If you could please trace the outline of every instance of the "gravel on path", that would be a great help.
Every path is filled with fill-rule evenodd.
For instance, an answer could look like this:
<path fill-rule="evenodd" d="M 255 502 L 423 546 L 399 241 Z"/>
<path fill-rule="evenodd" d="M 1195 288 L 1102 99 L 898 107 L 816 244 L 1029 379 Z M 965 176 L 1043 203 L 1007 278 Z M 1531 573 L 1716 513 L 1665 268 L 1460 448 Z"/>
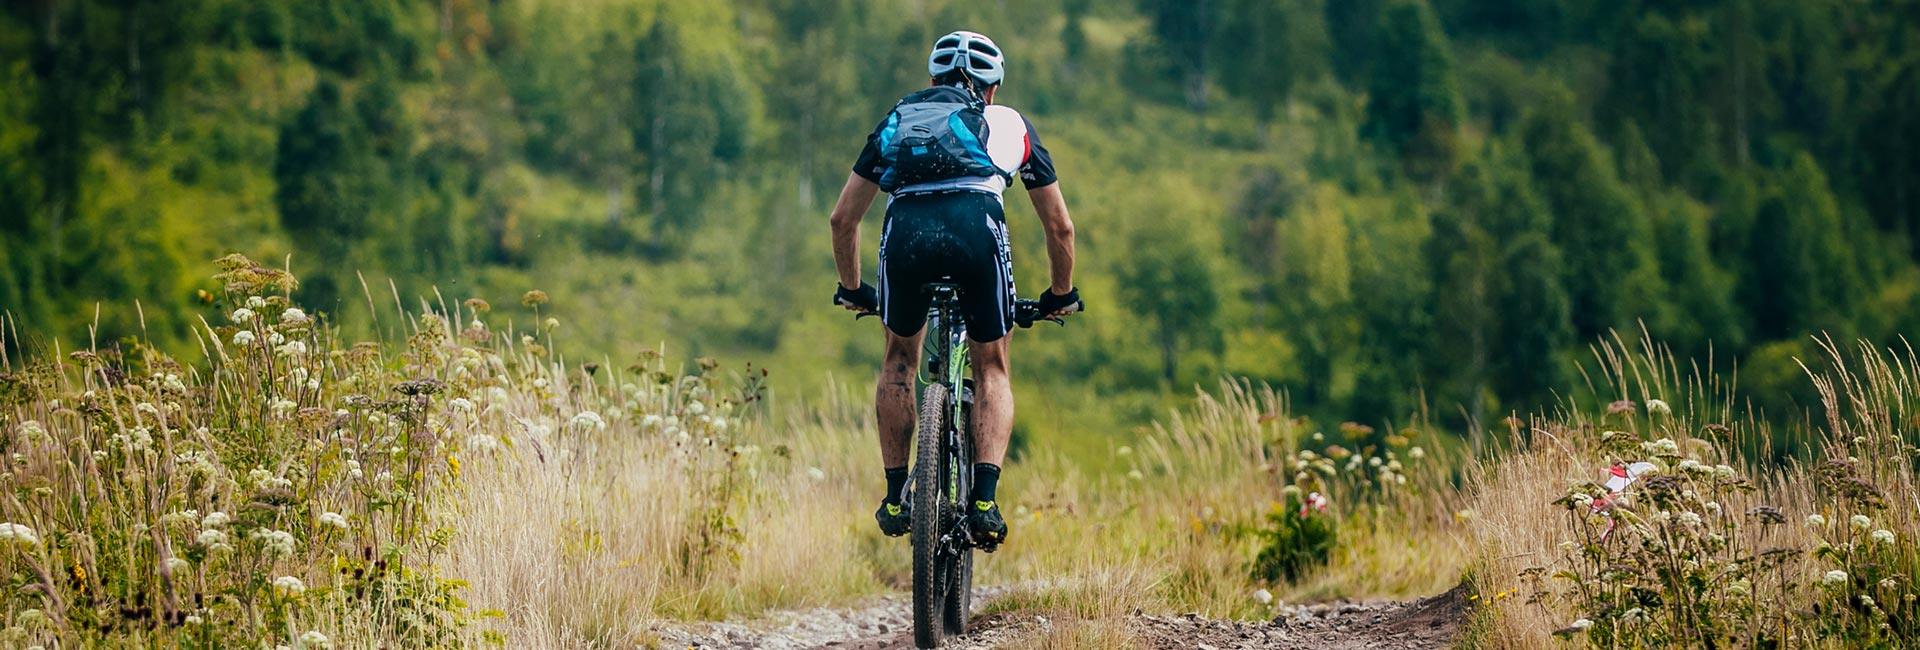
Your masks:
<path fill-rule="evenodd" d="M 1228 650 L 1426 650 L 1452 647 L 1468 615 L 1467 588 L 1463 585 L 1443 594 L 1412 601 L 1347 601 L 1307 605 L 1282 605 L 1273 621 L 1212 620 L 1195 614 L 1177 615 L 1134 614 L 1127 622 L 1132 637 L 1144 646 L 1159 649 Z M 660 647 L 667 648 L 792 650 L 818 648 L 842 650 L 885 650 L 912 648 L 911 619 L 906 595 L 889 595 L 849 608 L 821 608 L 777 613 L 759 621 L 687 624 L 660 630 Z M 966 636 L 948 640 L 947 647 L 963 650 L 986 650 L 1044 634 L 1061 622 L 1047 612 L 1014 611 L 976 619 Z M 977 588 L 973 601 L 978 606 L 1011 591 L 1006 587 Z"/>

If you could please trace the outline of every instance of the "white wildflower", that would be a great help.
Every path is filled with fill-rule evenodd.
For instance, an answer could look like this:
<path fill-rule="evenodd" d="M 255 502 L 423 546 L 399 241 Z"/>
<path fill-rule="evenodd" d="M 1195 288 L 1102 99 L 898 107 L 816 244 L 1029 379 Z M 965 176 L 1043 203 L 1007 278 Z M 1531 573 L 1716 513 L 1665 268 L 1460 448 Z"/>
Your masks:
<path fill-rule="evenodd" d="M 190 570 L 191 565 L 187 560 L 177 557 L 171 557 L 166 560 L 166 565 L 169 572 L 177 574 Z"/>
<path fill-rule="evenodd" d="M 1879 586 L 1883 589 L 1888 590 L 1894 590 L 1898 585 L 1897 581 L 1894 578 L 1890 577 L 1884 579 L 1879 582 Z"/>
<path fill-rule="evenodd" d="M 469 400 L 465 398 L 454 398 L 447 403 L 451 409 L 455 411 L 464 413 L 472 411 L 474 407 L 473 403 Z"/>
<path fill-rule="evenodd" d="M 1379 467 L 1383 465 L 1383 461 L 1379 456 L 1369 458 L 1367 462 L 1369 466 L 1374 467 Z"/>
<path fill-rule="evenodd" d="M 1872 520 L 1867 515 L 1857 514 L 1850 517 L 1850 523 L 1853 528 L 1860 530 L 1867 530 L 1871 528 L 1873 524 Z"/>
<path fill-rule="evenodd" d="M 305 312 L 297 307 L 289 307 L 280 314 L 280 319 L 282 322 L 295 323 L 304 323 L 310 319 Z"/>
<path fill-rule="evenodd" d="M 303 582 L 299 578 L 292 576 L 281 576 L 274 579 L 272 583 L 275 591 L 281 595 L 286 596 L 298 596 L 302 594 L 306 591 L 306 587 Z"/>
<path fill-rule="evenodd" d="M 809 467 L 807 470 L 807 474 L 809 478 L 815 481 L 824 481 L 827 477 L 826 473 L 818 467 Z"/>
<path fill-rule="evenodd" d="M 1659 456 L 1676 456 L 1680 455 L 1678 444 L 1670 438 L 1662 438 L 1655 441 L 1641 443 L 1642 450 L 1650 455 Z"/>
<path fill-rule="evenodd" d="M 1267 589 L 1257 589 L 1252 594 L 1253 599 L 1263 605 L 1269 604 L 1273 601 L 1274 597 Z"/>
<path fill-rule="evenodd" d="M 606 422 L 596 413 L 592 411 L 582 411 L 573 417 L 571 421 L 572 426 L 596 429 L 606 429 Z"/>
<path fill-rule="evenodd" d="M 145 402 L 141 402 L 135 405 L 135 411 L 144 414 L 154 417 L 158 417 L 159 413 L 157 408 L 151 403 Z"/>
<path fill-rule="evenodd" d="M 1130 470 L 1127 475 L 1130 480 L 1141 480 L 1144 478 L 1144 474 L 1138 469 Z"/>
<path fill-rule="evenodd" d="M 1581 618 L 1574 621 L 1570 624 L 1570 627 L 1579 630 L 1588 630 L 1594 623 L 1590 620 L 1585 618 Z"/>
<path fill-rule="evenodd" d="M 7 522 L 0 524 L 0 542 L 8 542 L 23 546 L 36 546 L 40 544 L 40 540 L 36 533 L 31 527 L 21 524 Z"/>
<path fill-rule="evenodd" d="M 664 421 L 662 417 L 656 414 L 649 414 L 642 418 L 641 425 L 644 428 L 653 428 L 658 426 Z"/>
<path fill-rule="evenodd" d="M 232 342 L 237 346 L 244 347 L 249 346 L 255 342 L 255 335 L 249 331 L 242 330 L 233 334 Z"/>
<path fill-rule="evenodd" d="M 249 296 L 245 303 L 247 307 L 256 310 L 264 308 L 266 306 L 266 302 L 264 298 L 260 296 Z"/>
<path fill-rule="evenodd" d="M 1812 514 L 1807 517 L 1805 521 L 1808 528 L 1824 528 L 1827 523 L 1826 519 L 1822 516 L 1818 514 Z"/>
<path fill-rule="evenodd" d="M 467 442 L 467 448 L 479 452 L 492 452 L 498 448 L 498 441 L 493 435 L 485 434 L 476 434 L 468 437 Z"/>
<path fill-rule="evenodd" d="M 329 639 L 322 633 L 318 631 L 309 631 L 299 636 L 298 645 L 302 650 L 313 649 L 328 649 L 332 647 Z"/>
<path fill-rule="evenodd" d="M 1702 524 L 1702 519 L 1698 513 L 1690 512 L 1682 512 L 1678 517 L 1679 522 L 1684 526 L 1689 527 L 1696 527 Z"/>
<path fill-rule="evenodd" d="M 253 310 L 245 307 L 237 308 L 231 315 L 230 318 L 234 323 L 247 323 L 252 321 L 256 314 Z"/>
<path fill-rule="evenodd" d="M 177 374 L 168 373 L 164 375 L 162 383 L 164 388 L 170 391 L 178 393 L 186 393 L 187 389 L 184 383 Z"/>
<path fill-rule="evenodd" d="M 31 442 L 39 442 L 47 439 L 47 435 L 43 425 L 34 420 L 26 420 L 20 423 L 19 428 L 20 435 L 25 440 Z"/>
<path fill-rule="evenodd" d="M 200 514 L 195 510 L 190 509 L 183 511 L 164 514 L 160 518 L 160 522 L 167 527 L 180 527 L 192 523 L 197 523 L 201 518 Z"/>
<path fill-rule="evenodd" d="M 185 624 L 190 625 L 198 625 L 203 623 L 204 619 L 197 615 L 187 615 L 184 620 Z"/>
<path fill-rule="evenodd" d="M 1409 457 L 1416 460 L 1424 458 L 1425 454 L 1423 448 L 1416 446 L 1408 450 Z"/>
<path fill-rule="evenodd" d="M 695 401 L 690 403 L 687 408 L 690 414 L 699 415 L 705 412 L 706 408 L 703 402 Z"/>
<path fill-rule="evenodd" d="M 283 398 L 276 398 L 270 403 L 270 408 L 276 415 L 285 416 L 294 411 L 298 406 L 297 402 Z"/>
<path fill-rule="evenodd" d="M 1647 409 L 1649 413 L 1666 415 L 1671 414 L 1671 409 L 1669 404 L 1663 400 L 1657 399 L 1651 399 L 1646 402 Z"/>
<path fill-rule="evenodd" d="M 1845 571 L 1837 570 L 1832 570 L 1825 573 L 1821 581 L 1828 586 L 1837 586 L 1847 584 L 1849 577 Z"/>
<path fill-rule="evenodd" d="M 267 341 L 270 347 L 277 347 L 286 342 L 287 340 L 284 335 L 276 331 L 269 334 Z"/>
<path fill-rule="evenodd" d="M 1716 502 L 1707 502 L 1703 506 L 1711 516 L 1718 517 L 1722 514 L 1722 507 Z"/>
<path fill-rule="evenodd" d="M 1895 534 L 1891 531 L 1887 529 L 1879 529 L 1871 532 L 1871 538 L 1875 543 L 1882 544 L 1892 544 L 1895 540 Z"/>
<path fill-rule="evenodd" d="M 1724 481 L 1732 481 L 1737 478 L 1737 474 L 1733 467 L 1723 464 L 1715 466 L 1714 471 L 1717 478 Z"/>
<path fill-rule="evenodd" d="M 295 549 L 295 540 L 291 533 L 285 531 L 264 529 L 254 531 L 250 537 L 262 543 L 265 549 L 271 553 L 283 556 L 291 555 Z"/>
<path fill-rule="evenodd" d="M 223 531 L 216 529 L 208 529 L 202 531 L 197 538 L 198 543 L 203 546 L 210 547 L 227 543 L 228 538 L 227 534 Z"/>
<path fill-rule="evenodd" d="M 332 526 L 344 530 L 351 530 L 350 526 L 345 517 L 338 513 L 332 512 L 325 512 L 319 516 L 318 520 L 321 525 Z"/>
<path fill-rule="evenodd" d="M 1629 625 L 1637 624 L 1646 620 L 1645 612 L 1642 608 L 1637 607 L 1627 610 L 1621 617 L 1621 623 Z"/>
<path fill-rule="evenodd" d="M 295 357 L 304 356 L 307 352 L 307 348 L 304 342 L 296 340 L 294 341 L 289 341 L 278 347 L 277 352 L 280 356 Z"/>

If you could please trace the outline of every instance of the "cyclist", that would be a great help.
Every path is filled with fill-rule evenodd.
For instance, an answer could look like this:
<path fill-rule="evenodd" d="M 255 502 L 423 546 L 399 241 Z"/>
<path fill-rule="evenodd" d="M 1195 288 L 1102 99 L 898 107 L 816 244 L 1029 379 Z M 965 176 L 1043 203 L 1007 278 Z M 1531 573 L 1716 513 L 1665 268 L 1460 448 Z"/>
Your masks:
<path fill-rule="evenodd" d="M 1057 318 L 1080 310 L 1081 303 L 1073 283 L 1074 229 L 1050 159 L 1030 121 L 1009 108 L 991 105 L 1006 68 L 1000 49 L 985 35 L 957 30 L 937 39 L 928 59 L 931 86 L 905 96 L 870 135 L 831 213 L 833 248 L 839 279 L 834 302 L 854 311 L 880 314 L 886 330 L 885 357 L 876 388 L 876 412 L 887 493 L 875 515 L 882 532 L 895 537 L 909 533 L 910 517 L 903 502 L 915 415 L 914 385 L 931 298 L 921 288 L 931 282 L 948 282 L 961 287 L 961 313 L 971 343 L 974 392 L 972 423 L 976 454 L 969 523 L 977 544 L 990 552 L 1007 537 L 1007 526 L 995 501 L 997 483 L 1010 437 L 1013 411 L 1007 342 L 1016 300 L 1001 195 L 1016 174 L 1022 181 L 1046 233 L 1052 286 L 1039 297 L 1039 313 Z M 861 281 L 858 225 L 879 191 L 890 193 L 879 251 L 879 289 Z"/>

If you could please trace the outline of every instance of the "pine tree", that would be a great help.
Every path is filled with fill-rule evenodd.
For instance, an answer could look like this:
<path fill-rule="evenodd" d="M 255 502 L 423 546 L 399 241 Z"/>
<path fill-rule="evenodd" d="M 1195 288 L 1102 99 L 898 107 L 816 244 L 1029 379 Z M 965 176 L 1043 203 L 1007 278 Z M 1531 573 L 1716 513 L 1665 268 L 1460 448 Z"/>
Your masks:
<path fill-rule="evenodd" d="M 1217 0 L 1140 0 L 1140 9 L 1149 19 L 1154 34 L 1180 79 L 1189 107 L 1197 112 L 1207 109 L 1210 60 L 1219 20 Z"/>
<path fill-rule="evenodd" d="M 1458 130 L 1463 111 L 1457 88 L 1449 46 L 1430 7 L 1422 0 L 1392 0 L 1384 10 L 1375 42 L 1377 47 L 1369 88 L 1366 120 L 1362 132 L 1370 139 L 1403 158 L 1408 172 L 1418 180 L 1431 180 L 1447 174 L 1455 164 Z"/>
<path fill-rule="evenodd" d="M 1225 14 L 1233 18 L 1222 22 L 1218 44 L 1223 50 L 1218 57 L 1222 87 L 1252 102 L 1257 119 L 1264 125 L 1272 120 L 1298 86 L 1322 74 L 1327 58 L 1323 0 L 1226 0 Z"/>
<path fill-rule="evenodd" d="M 1607 151 L 1589 132 L 1572 119 L 1571 107 L 1564 95 L 1531 113 L 1521 127 L 1522 142 L 1532 162 L 1531 174 L 1553 219 L 1552 240 L 1564 255 L 1563 282 L 1570 300 L 1576 333 L 1583 338 L 1601 335 L 1610 329 L 1637 330 L 1635 319 L 1657 316 L 1661 290 L 1656 258 L 1651 247 L 1651 225 L 1629 191 L 1619 180 Z"/>

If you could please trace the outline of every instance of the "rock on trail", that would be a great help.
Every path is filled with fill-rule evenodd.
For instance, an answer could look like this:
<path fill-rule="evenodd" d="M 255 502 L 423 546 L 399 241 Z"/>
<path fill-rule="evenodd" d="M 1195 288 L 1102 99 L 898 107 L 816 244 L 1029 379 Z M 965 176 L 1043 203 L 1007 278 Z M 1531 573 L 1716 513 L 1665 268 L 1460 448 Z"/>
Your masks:
<path fill-rule="evenodd" d="M 1441 595 L 1413 601 L 1342 602 L 1280 607 L 1273 621 L 1212 620 L 1196 615 L 1133 615 L 1127 624 L 1134 640 L 1143 646 L 1157 649 L 1232 650 L 1425 650 L 1451 647 L 1467 617 L 1467 593 L 1464 585 Z M 660 648 L 797 650 L 803 648 L 830 648 L 838 650 L 886 650 L 912 648 L 911 621 L 906 596 L 896 595 L 873 600 L 852 608 L 802 610 L 778 613 L 755 623 L 702 623 L 660 630 Z M 1044 634 L 1060 622 L 1049 612 L 1014 611 L 976 619 L 967 635 L 949 640 L 947 647 L 962 650 L 983 650 Z M 1005 587 L 977 589 L 973 601 L 977 606 L 1009 591 Z"/>

